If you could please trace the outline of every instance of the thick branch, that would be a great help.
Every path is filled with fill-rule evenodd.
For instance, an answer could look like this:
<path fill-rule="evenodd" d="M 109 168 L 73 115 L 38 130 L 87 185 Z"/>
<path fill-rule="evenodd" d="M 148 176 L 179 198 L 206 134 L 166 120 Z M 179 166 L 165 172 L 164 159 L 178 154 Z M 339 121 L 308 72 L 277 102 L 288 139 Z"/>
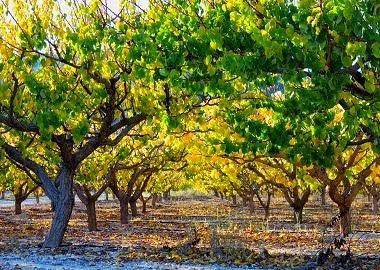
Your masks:
<path fill-rule="evenodd" d="M 39 165 L 35 162 L 28 158 L 24 158 L 21 154 L 16 148 L 12 146 L 7 143 L 3 143 L 2 147 L 6 153 L 12 160 L 29 169 L 34 172 L 41 181 L 47 196 L 54 201 L 58 198 L 58 190 L 55 186 L 53 182 L 48 175 L 42 166 Z"/>
<path fill-rule="evenodd" d="M 30 132 L 39 133 L 39 129 L 37 125 L 31 123 L 29 124 L 24 124 L 19 121 L 19 120 L 13 117 L 8 117 L 2 114 L 0 114 L 0 123 L 2 123 L 9 127 L 13 128 L 22 132 Z"/>

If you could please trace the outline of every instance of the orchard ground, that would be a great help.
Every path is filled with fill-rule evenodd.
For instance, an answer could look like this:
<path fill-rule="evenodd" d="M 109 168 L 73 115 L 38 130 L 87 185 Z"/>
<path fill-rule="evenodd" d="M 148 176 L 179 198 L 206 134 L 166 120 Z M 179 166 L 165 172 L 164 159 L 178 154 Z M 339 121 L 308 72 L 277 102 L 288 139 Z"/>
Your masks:
<path fill-rule="evenodd" d="M 118 218 L 118 202 L 113 200 L 102 200 L 97 203 L 98 231 L 88 233 L 85 209 L 81 202 L 77 202 L 62 247 L 53 249 L 42 249 L 40 246 L 49 227 L 51 215 L 49 201 L 43 197 L 40 204 L 36 204 L 34 199 L 29 199 L 23 206 L 23 215 L 13 215 L 13 202 L 9 200 L 0 200 L 0 269 L 166 269 L 197 270 L 212 269 L 229 270 L 242 268 L 255 269 L 315 269 L 320 252 L 326 250 L 339 235 L 339 227 L 325 228 L 336 212 L 336 207 L 331 203 L 321 207 L 317 197 L 313 197 L 304 210 L 304 224 L 293 225 L 291 209 L 282 198 L 275 198 L 272 205 L 271 216 L 268 221 L 263 220 L 263 211 L 258 207 L 253 214 L 240 205 L 234 205 L 229 201 L 205 195 L 183 194 L 179 196 L 173 196 L 171 200 L 159 204 L 154 208 L 148 208 L 148 212 L 131 219 L 130 224 L 120 225 Z M 347 244 L 340 250 L 335 250 L 333 255 L 319 269 L 380 269 L 380 216 L 371 213 L 370 206 L 365 197 L 359 196 L 353 208 L 353 233 L 347 240 Z"/>

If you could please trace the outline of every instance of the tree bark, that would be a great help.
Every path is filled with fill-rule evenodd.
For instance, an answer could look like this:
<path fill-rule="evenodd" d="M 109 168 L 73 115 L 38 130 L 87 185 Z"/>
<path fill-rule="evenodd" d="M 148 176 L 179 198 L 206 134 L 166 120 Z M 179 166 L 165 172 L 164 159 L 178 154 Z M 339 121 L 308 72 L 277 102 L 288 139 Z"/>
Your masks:
<path fill-rule="evenodd" d="M 263 207 L 264 211 L 264 218 L 266 221 L 269 220 L 270 214 L 270 207 L 269 206 L 267 207 Z"/>
<path fill-rule="evenodd" d="M 250 213 L 253 214 L 255 210 L 255 204 L 254 206 L 253 196 L 248 196 L 250 197 L 247 197 L 248 204 L 248 208 Z"/>
<path fill-rule="evenodd" d="M 90 188 L 84 183 L 85 184 L 74 183 L 74 189 L 80 200 L 85 204 L 87 212 L 88 230 L 91 231 L 96 231 L 97 229 L 96 206 L 96 202 L 103 192 L 108 188 L 110 184 L 113 179 L 111 177 L 113 176 L 109 173 L 107 173 L 103 182 L 101 186 L 96 192 L 92 193 L 91 188 Z"/>
<path fill-rule="evenodd" d="M 147 200 L 142 200 L 142 213 L 146 213 L 147 209 Z"/>
<path fill-rule="evenodd" d="M 369 195 L 370 194 L 371 194 L 372 210 L 374 214 L 380 213 L 379 212 L 379 208 L 378 203 L 380 199 L 380 184 L 373 183 L 370 187 L 367 187 Z"/>
<path fill-rule="evenodd" d="M 136 201 L 130 201 L 129 204 L 130 204 L 131 212 L 132 217 L 136 217 L 138 216 L 137 203 Z"/>
<path fill-rule="evenodd" d="M 120 200 L 120 198 L 119 197 L 120 205 L 120 218 L 121 224 L 128 224 L 129 220 L 128 200 L 127 198 Z"/>
<path fill-rule="evenodd" d="M 294 207 L 293 210 L 294 215 L 293 218 L 294 224 L 301 224 L 303 221 L 303 206 L 297 206 L 299 207 Z"/>
<path fill-rule="evenodd" d="M 288 203 L 293 209 L 293 220 L 295 224 L 299 224 L 303 222 L 303 210 L 305 205 L 310 197 L 311 191 L 310 187 L 308 187 L 304 190 L 302 194 L 300 196 L 300 189 L 297 185 L 293 188 L 282 188 L 281 190 L 285 198 Z"/>
<path fill-rule="evenodd" d="M 87 215 L 88 228 L 90 232 L 93 231 L 97 231 L 97 223 L 96 212 L 96 208 L 95 203 L 96 205 L 96 199 L 88 199 L 88 201 L 86 205 Z"/>
<path fill-rule="evenodd" d="M 51 212 L 55 212 L 55 205 L 53 201 L 51 201 L 50 206 L 50 210 Z"/>
<path fill-rule="evenodd" d="M 75 170 L 66 166 L 63 164 L 57 176 L 57 180 L 59 187 L 57 190 L 58 192 L 58 197 L 54 197 L 50 198 L 54 202 L 55 211 L 53 215 L 51 226 L 45 238 L 44 242 L 43 247 L 57 247 L 61 245 L 62 241 L 68 225 L 71 215 L 74 204 L 73 181 L 74 172 Z"/>
<path fill-rule="evenodd" d="M 380 196 L 372 195 L 372 210 L 374 214 L 380 213 L 379 212 L 379 208 L 378 201 L 379 203 Z"/>
<path fill-rule="evenodd" d="M 242 200 L 242 205 L 243 207 L 247 207 L 248 205 L 248 200 L 246 196 L 241 196 Z"/>
<path fill-rule="evenodd" d="M 236 195 L 232 195 L 232 201 L 233 205 L 237 206 L 235 205 L 237 205 L 237 196 Z"/>
<path fill-rule="evenodd" d="M 152 207 L 155 208 L 158 201 L 158 194 L 156 193 L 155 192 L 152 196 Z"/>
<path fill-rule="evenodd" d="M 15 200 L 15 214 L 18 215 L 22 213 L 22 202 L 26 200 L 32 192 L 34 192 L 37 188 L 38 190 L 38 186 L 34 186 L 34 187 L 30 189 L 28 186 L 28 181 L 24 181 L 21 185 L 20 184 L 16 190 L 14 189 L 12 190 Z"/>
<path fill-rule="evenodd" d="M 22 202 L 22 201 L 24 201 L 19 198 L 15 198 L 15 215 L 20 215 L 22 212 Z"/>
<path fill-rule="evenodd" d="M 145 198 L 144 198 L 142 194 L 140 197 L 140 199 L 142 203 L 142 213 L 146 213 L 147 209 L 147 202 L 151 199 L 153 198 L 153 194 L 152 193 L 149 197 Z"/>
<path fill-rule="evenodd" d="M 15 202 L 14 207 L 15 205 L 15 215 L 20 215 L 22 212 L 22 203 L 26 198 L 24 200 L 23 195 L 23 186 L 25 185 L 21 185 L 17 190 L 18 191 L 13 191 Z"/>
<path fill-rule="evenodd" d="M 170 193 L 171 189 L 170 187 L 167 191 L 163 192 L 163 196 L 162 196 L 164 201 L 168 201 L 170 198 Z"/>
<path fill-rule="evenodd" d="M 325 206 L 326 204 L 326 186 L 322 186 L 320 189 L 321 193 L 321 206 Z"/>
<path fill-rule="evenodd" d="M 351 213 L 350 206 L 348 205 L 341 205 L 340 207 L 339 205 L 340 223 L 340 230 L 343 235 L 343 236 L 347 236 L 352 232 L 351 223 Z"/>
<path fill-rule="evenodd" d="M 38 190 L 36 190 L 34 194 L 35 194 L 36 203 L 39 204 L 40 202 L 40 195 Z"/>

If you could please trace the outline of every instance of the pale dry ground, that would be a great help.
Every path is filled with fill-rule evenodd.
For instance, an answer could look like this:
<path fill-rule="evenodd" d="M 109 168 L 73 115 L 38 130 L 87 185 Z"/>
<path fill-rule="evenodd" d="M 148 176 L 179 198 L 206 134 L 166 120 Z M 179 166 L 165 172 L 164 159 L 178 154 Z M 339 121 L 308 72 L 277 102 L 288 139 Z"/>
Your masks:
<path fill-rule="evenodd" d="M 99 232 L 88 232 L 86 228 L 86 214 L 82 203 L 76 204 L 64 243 L 69 250 L 57 251 L 55 256 L 69 254 L 75 257 L 74 261 L 79 262 L 83 256 L 91 259 L 103 258 L 103 262 L 113 267 L 126 260 L 146 258 L 155 260 L 162 263 L 173 261 L 192 263 L 197 262 L 216 263 L 211 259 L 201 260 L 194 254 L 186 255 L 186 258 L 177 258 L 170 249 L 179 247 L 192 237 L 194 227 L 200 240 L 197 247 L 211 250 L 213 232 L 230 257 L 231 263 L 245 263 L 240 258 L 250 254 L 239 254 L 246 248 L 260 253 L 264 248 L 274 257 L 274 263 L 283 267 L 305 263 L 306 258 L 314 260 L 321 247 L 322 231 L 332 216 L 336 214 L 336 208 L 331 204 L 321 208 L 316 197 L 307 205 L 304 214 L 304 223 L 297 227 L 291 221 L 292 213 L 283 200 L 275 199 L 273 203 L 272 215 L 268 223 L 263 220 L 263 210 L 257 209 L 254 214 L 249 214 L 246 208 L 239 206 L 233 206 L 229 201 L 203 196 L 194 199 L 187 197 L 159 204 L 155 209 L 149 208 L 148 213 L 132 219 L 129 225 L 120 225 L 118 221 L 118 203 L 114 201 L 100 201 L 97 206 Z M 0 249 L 3 253 L 12 250 L 26 249 L 30 251 L 32 246 L 38 256 L 45 256 L 36 247 L 42 242 L 50 222 L 49 204 L 39 204 L 23 205 L 24 214 L 17 216 L 13 215 L 11 206 L 0 207 Z M 370 213 L 370 205 L 362 197 L 353 209 L 354 231 L 358 231 L 350 239 L 350 249 L 356 256 L 380 256 L 380 225 L 379 216 Z M 325 244 L 338 235 L 338 228 L 334 227 L 326 231 L 324 239 Z M 172 265 L 164 269 L 186 269 Z M 158 268 L 130 268 L 134 269 L 160 269 Z M 295 258 L 294 262 L 288 263 L 289 259 Z"/>

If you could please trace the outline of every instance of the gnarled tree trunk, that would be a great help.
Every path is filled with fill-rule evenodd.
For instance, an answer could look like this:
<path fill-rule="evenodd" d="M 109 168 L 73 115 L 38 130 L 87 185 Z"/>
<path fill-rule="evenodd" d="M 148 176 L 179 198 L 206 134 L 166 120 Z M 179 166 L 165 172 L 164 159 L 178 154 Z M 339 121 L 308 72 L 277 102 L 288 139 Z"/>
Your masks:
<path fill-rule="evenodd" d="M 58 189 L 52 190 L 52 185 L 46 186 L 45 184 L 44 188 L 47 194 L 53 202 L 55 210 L 52 220 L 51 226 L 45 238 L 44 242 L 43 247 L 57 247 L 61 245 L 62 241 L 68 225 L 71 215 L 74 204 L 73 180 L 75 169 L 65 164 L 62 164 L 61 168 L 57 175 L 56 182 L 58 185 Z"/>

